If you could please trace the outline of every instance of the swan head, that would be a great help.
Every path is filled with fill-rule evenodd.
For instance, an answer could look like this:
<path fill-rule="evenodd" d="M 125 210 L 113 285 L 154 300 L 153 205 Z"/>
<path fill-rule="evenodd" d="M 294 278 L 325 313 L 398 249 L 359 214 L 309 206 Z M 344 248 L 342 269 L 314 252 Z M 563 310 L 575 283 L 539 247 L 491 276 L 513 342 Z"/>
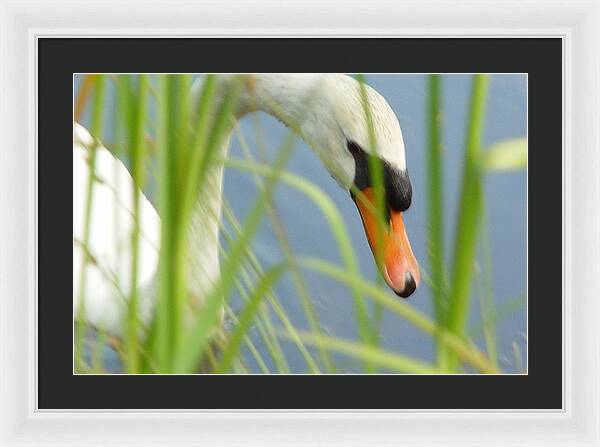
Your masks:
<path fill-rule="evenodd" d="M 420 281 L 419 267 L 411 248 L 404 225 L 402 213 L 410 207 L 412 196 L 412 189 L 405 160 L 404 144 L 398 119 L 386 100 L 372 88 L 366 85 L 364 92 L 357 79 L 341 74 L 258 74 L 248 76 L 239 103 L 238 117 L 256 110 L 265 111 L 299 132 L 303 139 L 311 146 L 337 183 L 348 192 L 358 208 L 368 241 L 379 269 L 388 284 L 398 296 L 407 297 L 413 293 Z M 379 162 L 383 179 L 383 210 L 376 210 L 375 184 L 371 170 L 372 159 Z M 366 117 L 365 96 L 368 104 L 372 125 L 368 126 Z M 375 145 L 369 144 L 373 138 Z"/>
<path fill-rule="evenodd" d="M 318 80 L 311 95 L 300 126 L 303 137 L 314 149 L 336 181 L 349 192 L 359 211 L 368 241 L 378 266 L 388 285 L 401 297 L 407 297 L 414 292 L 420 281 L 419 267 L 410 245 L 403 221 L 403 213 L 411 206 L 412 188 L 405 160 L 405 150 L 399 122 L 394 112 L 384 98 L 368 85 L 362 93 L 360 85 L 355 79 L 344 75 L 328 75 Z M 383 211 L 376 210 L 375 180 L 372 167 L 378 165 L 383 181 Z M 365 96 L 368 102 L 372 125 L 368 125 L 365 110 Z"/>

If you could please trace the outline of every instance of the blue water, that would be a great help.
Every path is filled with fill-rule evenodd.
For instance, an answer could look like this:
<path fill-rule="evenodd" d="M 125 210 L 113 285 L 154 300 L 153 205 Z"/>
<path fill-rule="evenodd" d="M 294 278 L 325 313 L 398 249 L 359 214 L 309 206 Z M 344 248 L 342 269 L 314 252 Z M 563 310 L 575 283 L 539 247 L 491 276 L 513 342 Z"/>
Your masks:
<path fill-rule="evenodd" d="M 526 171 L 488 174 L 485 181 L 485 196 L 489 223 L 495 304 L 499 308 L 507 305 L 526 291 Z M 405 215 L 405 222 L 415 255 L 427 271 L 426 144 L 426 75 L 366 75 L 367 82 L 385 97 L 400 120 L 413 187 L 412 206 Z M 470 93 L 471 75 L 443 75 L 443 188 L 446 258 L 449 269 L 453 245 Z M 282 184 L 275 193 L 275 203 L 295 255 L 317 257 L 339 264 L 340 260 L 335 242 L 324 219 L 315 205 L 300 193 Z M 527 81 L 525 75 L 492 75 L 491 79 L 484 134 L 484 146 L 509 138 L 527 136 Z M 357 211 L 347 192 L 340 189 L 310 149 L 300 140 L 287 166 L 290 171 L 306 178 L 326 192 L 337 205 L 349 232 L 364 277 L 376 281 L 377 274 Z M 346 287 L 324 276 L 305 271 L 303 275 L 322 325 L 326 332 L 337 337 L 358 340 L 351 296 Z M 522 372 L 527 359 L 526 320 L 526 304 L 497 321 L 497 341 L 501 367 L 508 372 Z M 382 321 L 382 346 L 386 349 L 427 361 L 434 359 L 434 348 L 431 338 L 417 330 L 406 321 L 386 311 Z M 228 169 L 225 180 L 225 195 L 239 219 L 243 219 L 257 195 L 253 176 Z M 254 250 L 263 265 L 268 266 L 284 259 L 269 219 L 265 217 L 253 245 Z M 299 328 L 308 328 L 299 299 L 289 275 L 277 286 L 277 293 L 292 323 Z M 287 129 L 274 119 L 262 113 L 258 115 L 267 151 L 267 160 L 273 160 L 277 150 L 287 133 Z M 432 315 L 431 292 L 423 281 L 420 287 L 409 299 L 409 303 L 428 315 Z M 286 356 L 293 372 L 306 372 L 304 360 L 292 344 L 283 342 Z M 246 117 L 240 123 L 243 133 L 257 155 L 254 117 Z M 478 294 L 474 292 L 470 324 L 474 328 L 481 324 Z M 344 357 L 335 357 L 342 371 L 355 372 L 361 369 L 357 363 Z M 252 337 L 265 359 L 270 358 L 256 331 L 251 331 Z M 230 153 L 233 157 L 244 158 L 237 139 L 233 137 Z M 234 295 L 231 302 L 234 309 L 241 309 L 240 297 Z M 480 334 L 475 339 L 480 346 L 485 346 Z M 247 355 L 249 364 L 259 372 L 251 357 Z"/>

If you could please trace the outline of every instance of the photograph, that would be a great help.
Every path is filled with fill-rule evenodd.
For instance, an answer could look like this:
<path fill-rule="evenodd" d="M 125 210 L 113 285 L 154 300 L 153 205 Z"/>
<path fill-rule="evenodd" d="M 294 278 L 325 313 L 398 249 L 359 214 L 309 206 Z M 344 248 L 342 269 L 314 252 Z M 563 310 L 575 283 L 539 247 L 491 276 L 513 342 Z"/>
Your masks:
<path fill-rule="evenodd" d="M 382 374 L 439 375 L 450 374 L 527 375 L 528 367 L 528 74 L 518 73 L 73 73 L 73 374 L 345 375 Z"/>

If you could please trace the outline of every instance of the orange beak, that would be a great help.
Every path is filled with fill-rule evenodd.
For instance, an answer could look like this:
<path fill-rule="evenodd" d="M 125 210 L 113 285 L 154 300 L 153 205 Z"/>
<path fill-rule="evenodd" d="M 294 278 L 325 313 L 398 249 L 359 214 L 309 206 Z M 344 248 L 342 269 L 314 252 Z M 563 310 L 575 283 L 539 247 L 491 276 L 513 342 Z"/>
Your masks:
<path fill-rule="evenodd" d="M 378 217 L 375 212 L 376 206 L 375 193 L 373 188 L 369 187 L 362 190 L 362 195 L 355 197 L 355 201 L 361 216 L 367 238 L 379 269 L 389 287 L 393 289 L 396 294 L 404 298 L 410 296 L 416 289 L 420 281 L 419 267 L 410 245 L 403 222 L 402 213 L 391 210 L 390 214 L 389 227 L 378 223 Z"/>

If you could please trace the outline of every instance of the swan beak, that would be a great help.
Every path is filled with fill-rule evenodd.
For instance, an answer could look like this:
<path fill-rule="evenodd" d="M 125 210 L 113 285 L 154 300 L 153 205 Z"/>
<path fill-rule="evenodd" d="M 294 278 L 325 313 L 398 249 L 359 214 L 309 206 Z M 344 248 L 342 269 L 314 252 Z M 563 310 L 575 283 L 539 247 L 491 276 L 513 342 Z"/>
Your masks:
<path fill-rule="evenodd" d="M 389 226 L 385 226 L 379 223 L 375 210 L 375 194 L 373 188 L 369 187 L 364 189 L 360 197 L 352 195 L 361 216 L 367 238 L 379 269 L 388 285 L 399 296 L 406 298 L 415 291 L 420 281 L 419 267 L 410 245 L 401 213 L 390 209 Z M 379 235 L 380 229 L 384 234 Z"/>

